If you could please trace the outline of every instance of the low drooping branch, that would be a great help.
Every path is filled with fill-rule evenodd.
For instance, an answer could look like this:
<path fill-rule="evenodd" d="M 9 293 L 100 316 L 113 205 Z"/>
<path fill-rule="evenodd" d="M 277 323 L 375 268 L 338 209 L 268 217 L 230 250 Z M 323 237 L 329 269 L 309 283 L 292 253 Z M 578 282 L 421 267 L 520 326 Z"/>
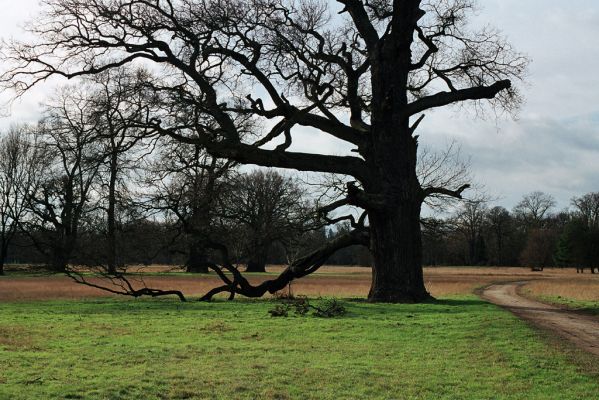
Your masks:
<path fill-rule="evenodd" d="M 328 259 L 332 254 L 341 249 L 354 245 L 363 245 L 367 246 L 369 242 L 369 233 L 365 230 L 354 230 L 345 235 L 340 236 L 322 247 L 297 260 L 290 265 L 278 276 L 274 279 L 268 280 L 254 286 L 235 268 L 231 265 L 223 266 L 233 275 L 233 279 L 230 278 L 217 268 L 215 270 L 225 284 L 211 290 L 199 300 L 206 301 L 211 300 L 216 294 L 229 292 L 231 299 L 236 293 L 246 297 L 255 298 L 261 297 L 268 293 L 272 294 L 283 289 L 292 281 L 310 274 L 318 270 Z"/>
<path fill-rule="evenodd" d="M 150 288 L 145 285 L 141 288 L 136 289 L 129 279 L 123 274 L 119 273 L 112 275 L 100 271 L 95 277 L 108 283 L 107 284 L 95 283 L 90 280 L 83 273 L 70 269 L 66 269 L 65 274 L 77 283 L 102 290 L 114 294 L 126 296 L 130 296 L 136 298 L 144 296 L 159 297 L 164 296 L 175 295 L 183 302 L 187 301 L 182 292 L 178 290 L 165 290 Z"/>

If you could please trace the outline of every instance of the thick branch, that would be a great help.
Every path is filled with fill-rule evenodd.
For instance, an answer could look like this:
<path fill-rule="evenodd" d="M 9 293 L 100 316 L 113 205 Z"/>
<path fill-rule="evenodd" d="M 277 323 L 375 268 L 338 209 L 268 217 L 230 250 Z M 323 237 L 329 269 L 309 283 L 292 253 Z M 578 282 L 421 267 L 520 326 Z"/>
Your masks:
<path fill-rule="evenodd" d="M 297 260 L 286 268 L 279 276 L 274 279 L 265 281 L 255 286 L 251 285 L 247 280 L 238 270 L 233 271 L 235 277 L 234 281 L 235 285 L 232 285 L 225 281 L 225 285 L 213 289 L 203 296 L 200 300 L 207 301 L 211 300 L 214 295 L 225 292 L 234 293 L 253 298 L 261 297 L 268 293 L 272 294 L 283 289 L 292 281 L 310 274 L 318 270 L 328 259 L 332 254 L 341 249 L 354 245 L 363 245 L 367 246 L 369 242 L 369 236 L 367 232 L 363 230 L 355 230 L 347 234 L 334 239 L 326 245 L 316 250 L 302 258 Z"/>
<path fill-rule="evenodd" d="M 482 86 L 464 89 L 448 92 L 440 92 L 431 96 L 427 96 L 413 102 L 407 106 L 405 113 L 408 117 L 423 111 L 434 108 L 445 106 L 453 103 L 470 100 L 493 99 L 498 93 L 511 87 L 511 80 L 501 80 L 489 86 Z"/>
<path fill-rule="evenodd" d="M 369 51 L 373 52 L 379 40 L 379 37 L 361 1 L 359 0 L 336 0 L 340 3 L 344 5 L 344 9 L 340 13 L 349 12 L 356 27 L 366 43 L 368 47 Z"/>
<path fill-rule="evenodd" d="M 428 197 L 432 195 L 438 194 L 446 196 L 453 197 L 458 199 L 462 199 L 462 194 L 466 189 L 470 188 L 470 184 L 465 184 L 456 190 L 452 190 L 444 188 L 431 187 L 424 189 L 423 194 L 424 198 Z"/>
<path fill-rule="evenodd" d="M 357 157 L 345 156 L 337 156 L 261 149 L 257 147 L 239 142 L 226 141 L 216 142 L 201 137 L 192 138 L 181 135 L 174 130 L 166 129 L 156 125 L 154 129 L 160 133 L 168 135 L 182 142 L 192 144 L 199 144 L 215 157 L 232 159 L 240 163 L 262 165 L 260 166 L 294 169 L 301 171 L 311 171 L 343 174 L 353 176 L 361 180 L 366 179 L 367 171 L 364 161 Z"/>

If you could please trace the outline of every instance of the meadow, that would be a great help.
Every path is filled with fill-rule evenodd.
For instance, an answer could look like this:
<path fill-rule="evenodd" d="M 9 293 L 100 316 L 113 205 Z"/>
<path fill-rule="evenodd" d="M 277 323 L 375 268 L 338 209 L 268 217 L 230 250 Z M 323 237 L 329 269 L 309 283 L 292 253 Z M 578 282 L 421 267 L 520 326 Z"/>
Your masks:
<path fill-rule="evenodd" d="M 427 399 L 599 399 L 599 367 L 596 359 L 528 325 L 504 310 L 481 300 L 471 292 L 493 281 L 531 279 L 531 273 L 523 269 L 455 268 L 431 268 L 426 270 L 427 285 L 438 300 L 427 304 L 411 305 L 370 304 L 363 301 L 369 275 L 364 269 L 325 268 L 322 272 L 292 286 L 292 293 L 309 295 L 315 305 L 324 301 L 317 296 L 336 296 L 348 312 L 342 316 L 327 319 L 290 313 L 288 317 L 271 317 L 269 311 L 281 303 L 279 299 L 246 300 L 182 303 L 175 299 L 131 299 L 116 297 L 95 297 L 88 292 L 68 291 L 70 284 L 58 277 L 31 276 L 3 277 L 0 283 L 0 370 L 0 399 Z M 191 297 L 213 278 L 155 271 L 145 278 L 146 282 L 168 284 L 178 283 Z M 599 284 L 597 277 L 576 275 L 569 271 L 548 271 L 542 274 L 549 280 L 568 280 L 572 292 L 581 296 L 577 286 Z M 594 304 L 592 298 L 575 300 Z M 13 287 L 12 299 L 5 293 Z"/>

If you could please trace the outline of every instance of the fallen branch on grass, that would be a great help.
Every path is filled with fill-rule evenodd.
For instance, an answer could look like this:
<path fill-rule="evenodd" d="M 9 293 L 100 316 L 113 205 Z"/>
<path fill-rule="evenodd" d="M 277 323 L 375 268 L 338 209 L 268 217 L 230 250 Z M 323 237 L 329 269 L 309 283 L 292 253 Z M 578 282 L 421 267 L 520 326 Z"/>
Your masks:
<path fill-rule="evenodd" d="M 78 271 L 66 269 L 68 270 L 64 273 L 78 283 L 115 294 L 134 297 L 136 298 L 144 296 L 158 297 L 162 296 L 175 295 L 183 302 L 187 301 L 182 292 L 178 290 L 164 290 L 147 287 L 142 279 L 143 288 L 136 289 L 128 278 L 123 273 L 109 274 L 99 270 L 94 277 L 102 279 L 106 282 L 110 282 L 110 286 L 106 285 L 103 285 L 90 281 L 87 276 Z"/>

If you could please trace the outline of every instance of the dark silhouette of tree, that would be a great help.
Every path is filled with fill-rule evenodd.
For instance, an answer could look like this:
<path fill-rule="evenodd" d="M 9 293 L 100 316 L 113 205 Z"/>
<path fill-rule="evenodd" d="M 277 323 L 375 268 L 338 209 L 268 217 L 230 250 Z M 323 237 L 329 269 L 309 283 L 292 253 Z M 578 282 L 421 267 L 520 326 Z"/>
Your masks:
<path fill-rule="evenodd" d="M 27 224 L 27 231 L 36 234 L 31 236 L 39 250 L 48 255 L 53 269 L 58 272 L 64 272 L 76 247 L 80 229 L 85 215 L 91 211 L 89 202 L 92 186 L 96 180 L 100 166 L 97 156 L 99 149 L 96 142 L 99 124 L 91 116 L 94 110 L 92 103 L 78 87 L 64 87 L 46 107 L 44 118 L 39 127 L 40 143 L 40 156 L 44 161 L 39 164 L 45 166 L 37 172 L 41 175 L 39 184 L 29 198 L 28 207 L 32 215 Z"/>
<path fill-rule="evenodd" d="M 556 245 L 555 253 L 553 257 L 555 265 L 562 268 L 574 265 L 572 246 L 570 235 L 568 231 L 568 227 L 559 236 Z"/>
<path fill-rule="evenodd" d="M 227 235 L 217 220 L 221 212 L 220 206 L 224 194 L 230 185 L 229 181 L 234 167 L 232 162 L 214 157 L 207 153 L 197 144 L 182 144 L 169 138 L 164 138 L 159 141 L 157 157 L 148 168 L 147 181 L 151 190 L 150 200 L 151 208 L 175 215 L 187 238 L 188 256 L 186 263 L 186 272 L 201 273 L 208 273 L 210 268 L 216 267 L 216 261 L 212 259 L 210 242 L 217 241 L 215 237 Z"/>
<path fill-rule="evenodd" d="M 71 77 L 94 74 L 137 61 L 160 65 L 166 74 L 153 84 L 157 97 L 157 109 L 148 119 L 147 127 L 185 143 L 201 145 L 214 156 L 262 166 L 339 174 L 353 177 L 356 183 L 350 186 L 346 197 L 325 208 L 329 211 L 348 205 L 363 208 L 369 217 L 356 222 L 353 231 L 289 266 L 279 277 L 254 286 L 230 265 L 226 267 L 234 276 L 234 280 L 221 276 L 225 284 L 216 290 L 253 297 L 277 291 L 290 281 L 315 271 L 334 250 L 357 244 L 369 245 L 374 260 L 372 285 L 369 295 L 370 301 L 415 302 L 429 298 L 423 282 L 420 214 L 422 203 L 430 196 L 460 197 L 467 186 L 422 187 L 416 173 L 418 138 L 415 133 L 426 111 L 470 101 L 479 111 L 484 101 L 511 112 L 520 101 L 511 81 L 521 77 L 528 61 L 512 49 L 495 29 L 467 27 L 467 17 L 475 5 L 469 0 L 433 1 L 412 0 L 382 1 L 339 0 L 333 4 L 323 2 L 272 0 L 182 0 L 149 2 L 136 0 L 47 0 L 43 16 L 30 30 L 41 39 L 27 44 L 12 43 L 5 59 L 13 64 L 1 79 L 21 92 L 52 75 Z M 299 126 L 309 127 L 354 146 L 354 155 L 334 155 L 291 150 Z M 257 128 L 250 137 L 240 134 L 240 121 L 251 119 Z M 342 17 L 332 20 L 329 13 L 338 11 Z"/>
<path fill-rule="evenodd" d="M 456 215 L 454 216 L 453 221 L 456 230 L 462 234 L 466 240 L 467 244 L 467 253 L 466 262 L 470 265 L 477 265 L 483 263 L 486 259 L 485 248 L 483 236 L 483 232 L 487 207 L 485 201 L 481 200 L 466 201 L 458 210 Z"/>
<path fill-rule="evenodd" d="M 36 138 L 30 127 L 22 125 L 10 127 L 0 140 L 0 275 L 4 275 L 4 265 L 7 257 L 9 246 L 17 233 L 20 225 L 27 213 L 27 206 L 32 192 L 37 187 L 40 165 L 40 159 L 37 147 Z"/>
<path fill-rule="evenodd" d="M 592 192 L 584 195 L 580 197 L 576 197 L 572 199 L 572 204 L 575 208 L 575 214 L 578 218 L 582 219 L 587 226 L 591 228 L 599 228 L 599 192 Z"/>
<path fill-rule="evenodd" d="M 515 228 L 513 219 L 508 210 L 500 206 L 496 206 L 488 210 L 486 214 L 486 228 L 489 239 L 488 243 L 493 245 L 488 247 L 491 263 L 497 265 L 507 265 L 511 261 L 509 252 L 513 250 L 511 243 L 512 242 Z"/>
<path fill-rule="evenodd" d="M 136 160 L 144 149 L 137 150 L 137 155 L 133 150 L 143 137 L 143 129 L 136 128 L 147 111 L 138 83 L 142 72 L 129 70 L 125 68 L 118 68 L 93 76 L 88 83 L 87 90 L 88 100 L 92 109 L 88 119 L 97 125 L 96 129 L 98 133 L 96 137 L 99 152 L 96 157 L 101 164 L 98 177 L 101 181 L 100 196 L 105 202 L 99 201 L 106 214 L 106 225 L 107 254 L 103 257 L 108 273 L 115 274 L 118 266 L 123 264 L 119 252 L 119 243 L 118 239 L 119 227 L 118 219 L 126 214 L 128 192 L 125 180 L 127 174 L 138 167 Z"/>
<path fill-rule="evenodd" d="M 452 230 L 452 226 L 448 221 L 438 218 L 429 217 L 422 220 L 423 254 L 423 261 L 425 265 L 432 265 L 430 266 L 442 265 L 448 262 L 447 248 L 448 236 Z"/>
<path fill-rule="evenodd" d="M 294 179 L 284 176 L 273 170 L 257 170 L 250 173 L 238 175 L 232 182 L 225 200 L 224 212 L 225 218 L 235 221 L 238 228 L 244 230 L 246 238 L 245 242 L 247 263 L 246 272 L 264 272 L 271 247 L 277 242 L 283 245 L 290 245 L 306 231 L 312 229 L 311 220 L 314 213 L 304 196 L 304 191 Z"/>
<path fill-rule="evenodd" d="M 521 263 L 526 266 L 528 266 L 534 271 L 542 271 L 547 267 L 552 266 L 553 262 L 553 256 L 555 252 L 557 237 L 555 230 L 544 228 L 537 228 L 529 230 L 527 237 L 526 245 L 523 250 L 521 256 Z"/>
<path fill-rule="evenodd" d="M 555 207 L 555 200 L 551 195 L 538 191 L 536 191 L 524 196 L 520 202 L 515 206 L 513 211 L 514 215 L 522 221 L 527 229 L 532 228 L 538 228 L 543 227 L 544 220 L 549 216 L 550 210 Z"/>
<path fill-rule="evenodd" d="M 593 275 L 595 272 L 599 273 L 599 229 L 595 227 L 593 228 L 589 228 L 586 239 L 586 253 L 587 259 L 586 266 L 588 266 L 590 270 Z M 584 270 L 580 271 L 584 273 Z"/>
<path fill-rule="evenodd" d="M 589 226 L 586 218 L 574 218 L 570 223 L 566 225 L 558 241 L 555 258 L 559 266 L 575 266 L 577 271 L 583 273 L 585 268 L 589 268 L 592 273 L 595 273 L 595 269 L 599 269 L 599 229 L 595 227 Z"/>

